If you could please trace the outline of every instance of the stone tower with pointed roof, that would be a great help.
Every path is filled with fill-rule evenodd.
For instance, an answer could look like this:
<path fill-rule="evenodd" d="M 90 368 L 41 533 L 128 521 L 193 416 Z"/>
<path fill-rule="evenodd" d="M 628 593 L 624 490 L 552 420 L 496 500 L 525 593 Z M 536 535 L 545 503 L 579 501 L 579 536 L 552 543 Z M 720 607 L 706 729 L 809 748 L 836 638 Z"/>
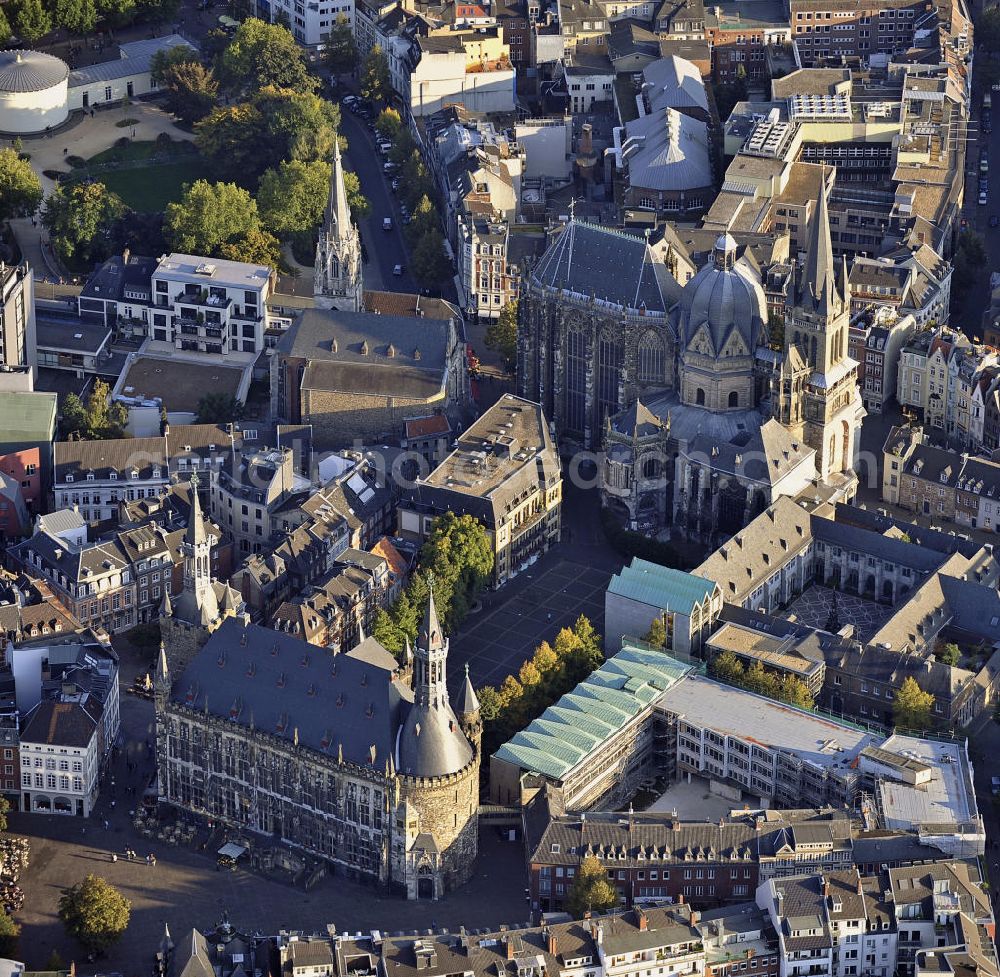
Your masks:
<path fill-rule="evenodd" d="M 780 391 L 774 401 L 779 419 L 795 434 L 800 432 L 806 444 L 816 450 L 816 469 L 821 479 L 854 474 L 860 427 L 864 412 L 857 384 L 857 363 L 848 354 L 851 288 L 842 267 L 839 282 L 832 244 L 827 198 L 827 181 L 824 169 L 816 215 L 811 223 L 804 261 L 798 268 L 785 323 L 785 357 L 779 377 Z"/>
<path fill-rule="evenodd" d="M 362 311 L 362 268 L 360 242 L 358 232 L 352 221 L 345 187 L 343 166 L 339 144 L 335 143 L 329 197 L 317 246 L 314 283 L 314 293 L 317 307 L 347 311 Z"/>
<path fill-rule="evenodd" d="M 405 882 L 409 898 L 436 898 L 468 880 L 478 851 L 479 757 L 479 703 L 467 675 L 458 702 L 461 720 L 452 708 L 447 687 L 447 659 L 449 643 L 442 630 L 432 593 L 418 635 L 413 655 L 413 704 L 397 736 L 395 762 L 400 802 L 397 806 L 398 835 L 404 842 L 395 854 L 394 878 Z"/>
<path fill-rule="evenodd" d="M 214 580 L 211 570 L 212 550 L 218 538 L 206 528 L 197 488 L 197 476 L 193 474 L 191 482 L 191 503 L 188 524 L 181 547 L 183 562 L 183 582 L 181 592 L 172 601 L 168 593 L 169 583 L 165 586 L 160 611 L 160 624 L 162 648 L 166 663 L 174 674 L 179 674 L 201 648 L 225 617 L 240 614 L 243 600 L 228 584 Z"/>

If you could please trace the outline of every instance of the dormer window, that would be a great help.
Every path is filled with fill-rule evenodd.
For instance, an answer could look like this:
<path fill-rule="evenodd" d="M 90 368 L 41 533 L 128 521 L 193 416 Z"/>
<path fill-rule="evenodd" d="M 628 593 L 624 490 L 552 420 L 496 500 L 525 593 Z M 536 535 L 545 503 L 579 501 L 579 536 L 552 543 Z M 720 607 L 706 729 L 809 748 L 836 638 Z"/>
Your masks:
<path fill-rule="evenodd" d="M 153 472 L 153 477 L 155 478 L 159 478 L 160 476 L 160 468 L 158 467 L 154 467 Z"/>
<path fill-rule="evenodd" d="M 69 483 L 74 481 L 74 477 L 72 474 L 68 474 L 65 476 L 65 480 L 68 484 Z"/>
<path fill-rule="evenodd" d="M 86 477 L 87 481 L 93 481 L 95 477 L 93 472 L 88 472 Z"/>
<path fill-rule="evenodd" d="M 139 475 L 139 473 L 137 469 L 132 469 L 130 473 L 130 478 L 133 479 L 138 479 Z"/>
<path fill-rule="evenodd" d="M 108 476 L 110 480 L 117 480 L 118 478 L 118 473 L 115 471 L 110 471 Z"/>

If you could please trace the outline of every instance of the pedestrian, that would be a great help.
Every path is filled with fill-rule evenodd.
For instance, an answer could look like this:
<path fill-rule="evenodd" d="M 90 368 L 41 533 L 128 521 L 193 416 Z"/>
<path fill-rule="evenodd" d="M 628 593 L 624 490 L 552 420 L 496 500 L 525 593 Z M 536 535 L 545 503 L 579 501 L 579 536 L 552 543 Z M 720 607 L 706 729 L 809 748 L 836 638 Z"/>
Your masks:
<path fill-rule="evenodd" d="M 104 827 L 104 829 L 106 832 L 109 828 L 109 823 L 107 819 L 105 819 L 103 823 Z"/>
<path fill-rule="evenodd" d="M 116 802 L 113 798 L 110 803 L 112 809 L 113 811 L 116 805 Z"/>
<path fill-rule="evenodd" d="M 118 857 L 116 853 L 112 853 L 111 855 L 111 859 L 113 863 L 117 863 L 118 859 Z"/>

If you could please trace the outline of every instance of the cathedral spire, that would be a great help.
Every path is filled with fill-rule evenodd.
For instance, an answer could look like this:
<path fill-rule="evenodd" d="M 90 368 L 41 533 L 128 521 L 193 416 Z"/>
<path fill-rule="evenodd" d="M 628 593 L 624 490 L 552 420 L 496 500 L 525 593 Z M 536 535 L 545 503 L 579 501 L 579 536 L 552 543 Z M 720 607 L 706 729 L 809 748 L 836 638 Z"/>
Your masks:
<path fill-rule="evenodd" d="M 342 241 L 350 233 L 351 225 L 351 213 L 347 198 L 339 139 L 335 139 L 334 154 L 331 173 L 331 182 L 327 208 L 327 221 L 331 235 Z"/>
<path fill-rule="evenodd" d="M 826 173 L 824 164 L 822 171 L 820 191 L 816 216 L 811 223 L 805 262 L 800 280 L 801 298 L 810 301 L 813 311 L 821 315 L 832 315 L 836 307 L 836 272 L 834 260 L 827 202 Z"/>
<path fill-rule="evenodd" d="M 191 502 L 188 523 L 184 539 L 185 543 L 194 546 L 202 545 L 205 540 L 204 522 L 202 517 L 198 492 L 198 478 L 197 473 L 192 473 L 190 480 L 191 492 Z"/>

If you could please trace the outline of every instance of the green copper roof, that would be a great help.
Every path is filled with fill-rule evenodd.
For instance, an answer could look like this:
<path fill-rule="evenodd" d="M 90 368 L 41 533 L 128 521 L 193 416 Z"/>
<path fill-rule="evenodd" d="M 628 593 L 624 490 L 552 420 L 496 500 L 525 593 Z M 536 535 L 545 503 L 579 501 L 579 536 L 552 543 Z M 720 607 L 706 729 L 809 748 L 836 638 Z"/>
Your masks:
<path fill-rule="evenodd" d="M 607 592 L 668 611 L 689 614 L 694 606 L 701 603 L 712 593 L 716 586 L 715 582 L 678 570 L 640 559 L 636 558 L 612 578 Z"/>
<path fill-rule="evenodd" d="M 554 779 L 561 779 L 605 740 L 628 723 L 662 693 L 690 671 L 690 667 L 663 652 L 626 643 L 621 650 L 598 669 L 499 749 L 494 756 L 526 770 L 535 771 Z"/>

